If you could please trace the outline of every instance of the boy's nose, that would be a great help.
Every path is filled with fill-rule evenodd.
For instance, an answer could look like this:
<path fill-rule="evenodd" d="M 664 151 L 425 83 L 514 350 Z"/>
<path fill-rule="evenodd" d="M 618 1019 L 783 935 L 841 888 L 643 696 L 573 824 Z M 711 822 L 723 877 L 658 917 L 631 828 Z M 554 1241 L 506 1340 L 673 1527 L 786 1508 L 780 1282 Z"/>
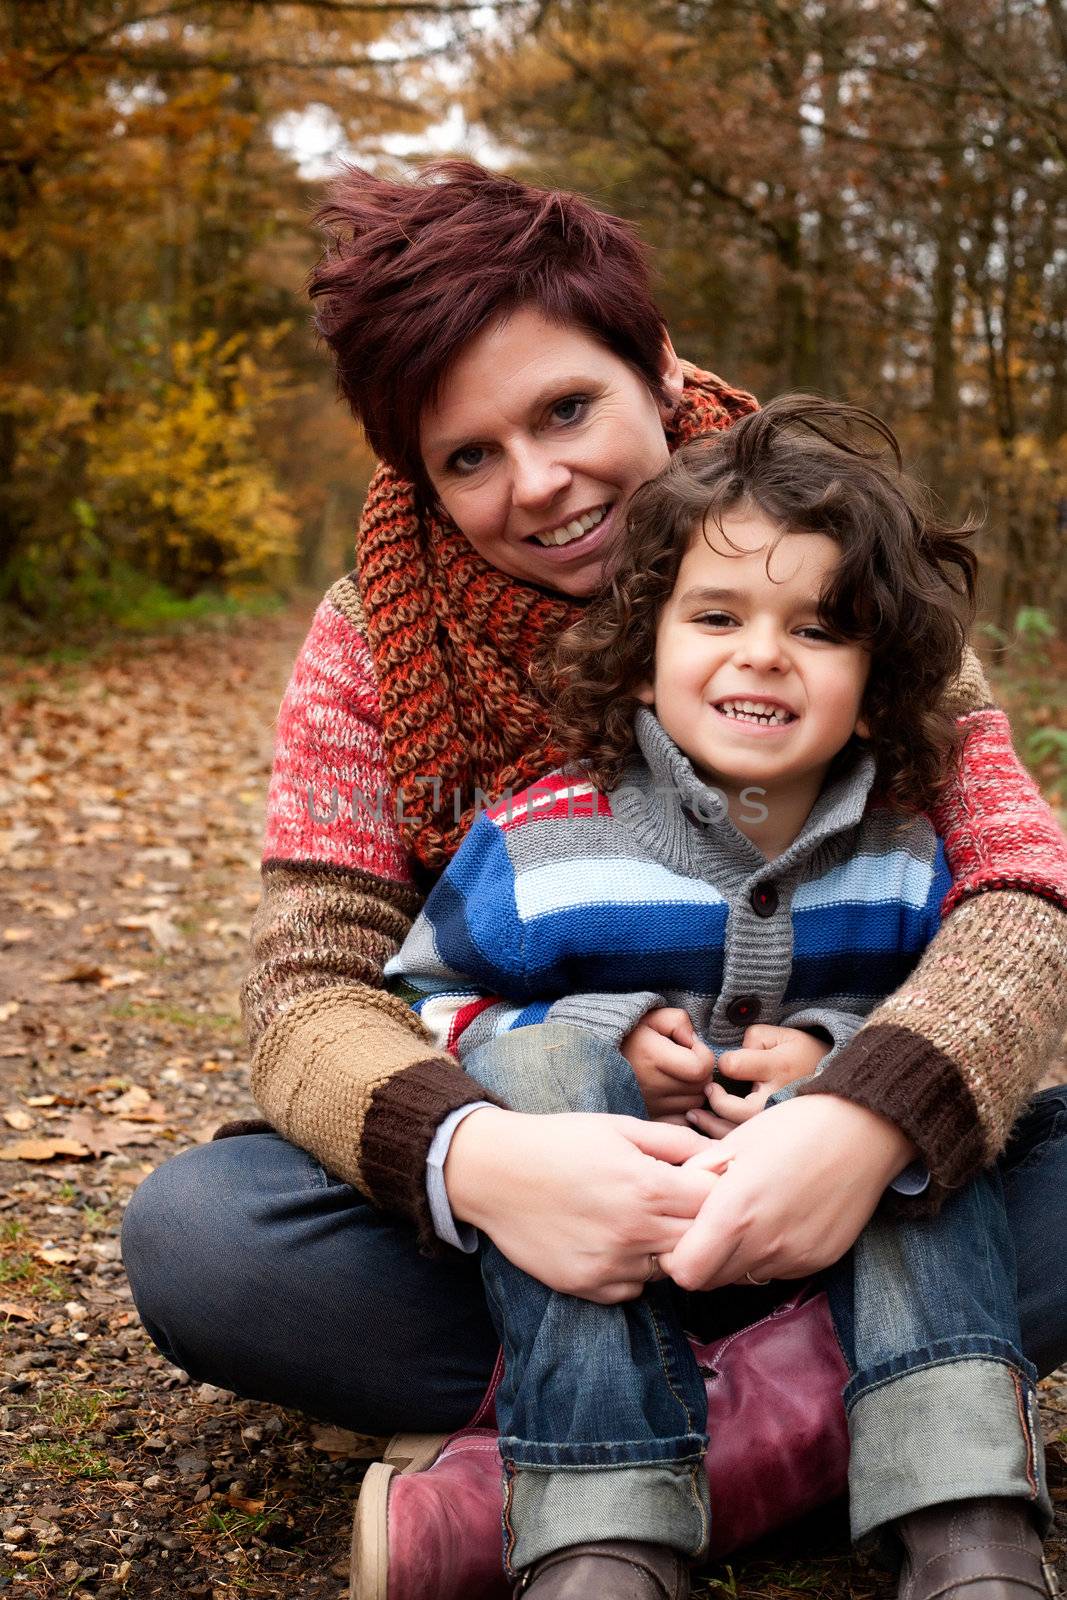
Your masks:
<path fill-rule="evenodd" d="M 738 665 L 765 670 L 788 670 L 789 660 L 785 640 L 775 628 L 751 628 L 744 629 L 738 634 L 735 647 L 735 655 Z"/>

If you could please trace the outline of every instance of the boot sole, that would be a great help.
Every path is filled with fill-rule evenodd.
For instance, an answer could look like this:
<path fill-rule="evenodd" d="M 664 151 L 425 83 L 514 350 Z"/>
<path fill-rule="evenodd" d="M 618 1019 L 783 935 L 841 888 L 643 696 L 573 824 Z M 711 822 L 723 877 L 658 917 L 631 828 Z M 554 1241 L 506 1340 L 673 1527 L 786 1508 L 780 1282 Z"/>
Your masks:
<path fill-rule="evenodd" d="M 383 1461 L 370 1465 L 361 1485 L 354 1516 L 351 1546 L 349 1600 L 388 1600 L 388 1495 L 393 1476 L 422 1471 L 432 1465 L 448 1436 L 437 1434 L 396 1435 L 390 1440 Z"/>
<path fill-rule="evenodd" d="M 370 1465 L 361 1485 L 353 1523 L 350 1572 L 350 1600 L 388 1600 L 388 1493 L 391 1480 L 397 1468 L 383 1462 Z"/>

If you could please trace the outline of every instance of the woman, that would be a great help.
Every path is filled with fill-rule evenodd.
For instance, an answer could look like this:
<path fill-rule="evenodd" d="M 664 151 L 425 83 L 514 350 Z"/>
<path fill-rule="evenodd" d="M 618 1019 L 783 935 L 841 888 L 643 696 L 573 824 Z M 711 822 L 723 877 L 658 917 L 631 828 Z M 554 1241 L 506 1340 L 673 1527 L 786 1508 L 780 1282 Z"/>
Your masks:
<path fill-rule="evenodd" d="M 273 1127 L 186 1153 L 146 1179 L 127 1212 L 123 1249 L 141 1316 L 164 1353 L 200 1378 L 373 1431 L 459 1427 L 477 1408 L 497 1353 L 474 1262 L 456 1249 L 471 1224 L 545 1285 L 591 1298 L 644 1285 L 650 1260 L 686 1241 L 688 1287 L 807 1276 L 848 1252 L 888 1184 L 918 1158 L 931 1205 L 1000 1153 L 1060 1034 L 1067 878 L 1062 839 L 1010 749 L 1010 737 L 973 659 L 956 696 L 969 730 L 962 772 L 938 818 L 954 875 L 950 916 L 911 980 L 870 1018 L 810 1094 L 754 1122 L 697 1235 L 688 1230 L 706 1195 L 681 1165 L 698 1136 L 610 1118 L 591 1136 L 567 1117 L 485 1113 L 485 1091 L 431 1045 L 408 1007 L 382 989 L 381 970 L 471 820 L 480 797 L 527 785 L 555 764 L 528 672 L 535 654 L 600 584 L 628 495 L 684 440 L 728 424 L 755 403 L 715 378 L 682 369 L 650 295 L 644 259 L 627 228 L 573 196 L 543 193 L 464 163 L 440 163 L 409 185 L 349 170 L 323 214 L 335 244 L 311 282 L 343 392 L 383 462 L 367 496 L 355 573 L 335 584 L 317 612 L 281 710 L 251 967 L 243 995 L 256 1097 Z M 1067 1096 L 1040 1100 L 1014 1132 L 1006 1183 L 1019 1267 L 1023 1349 L 1046 1372 L 1067 1354 L 1067 1291 L 1049 1272 L 1044 1240 L 1067 1219 Z M 955 1511 L 933 1526 L 932 1548 L 947 1550 Z M 1007 838 L 997 815 L 1019 820 Z"/>

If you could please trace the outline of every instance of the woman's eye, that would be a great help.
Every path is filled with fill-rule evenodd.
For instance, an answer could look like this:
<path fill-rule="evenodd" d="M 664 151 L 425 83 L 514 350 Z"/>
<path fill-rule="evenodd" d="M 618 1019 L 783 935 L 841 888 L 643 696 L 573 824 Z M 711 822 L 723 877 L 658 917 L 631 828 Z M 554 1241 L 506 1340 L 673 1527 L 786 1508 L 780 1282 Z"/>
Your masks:
<path fill-rule="evenodd" d="M 471 445 L 460 449 L 453 453 L 447 464 L 449 469 L 461 473 L 468 473 L 472 472 L 482 465 L 485 457 L 485 452 L 483 447 Z"/>
<path fill-rule="evenodd" d="M 578 395 L 566 397 L 555 403 L 552 409 L 552 414 L 555 419 L 565 424 L 575 422 L 583 415 L 588 402 L 587 397 Z"/>

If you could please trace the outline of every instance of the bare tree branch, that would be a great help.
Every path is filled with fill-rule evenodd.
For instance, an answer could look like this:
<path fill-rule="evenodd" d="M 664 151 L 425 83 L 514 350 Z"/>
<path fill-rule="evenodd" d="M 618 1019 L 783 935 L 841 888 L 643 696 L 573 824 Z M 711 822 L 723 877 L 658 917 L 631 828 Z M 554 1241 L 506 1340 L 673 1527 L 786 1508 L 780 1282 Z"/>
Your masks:
<path fill-rule="evenodd" d="M 280 3 L 305 9 L 312 9 L 344 15 L 402 14 L 407 13 L 446 16 L 486 10 L 492 11 L 517 9 L 530 4 L 532 0 L 440 0 L 384 0 L 240 0 L 241 4 L 251 7 L 276 8 Z M 200 4 L 210 9 L 208 0 L 199 0 Z"/>
<path fill-rule="evenodd" d="M 783 245 L 783 237 L 773 220 L 762 213 L 759 208 L 727 186 L 712 174 L 693 162 L 642 114 L 632 101 L 627 104 L 628 115 L 648 146 L 662 155 L 691 182 L 699 184 L 709 193 L 740 212 L 769 236 L 777 248 Z M 591 86 L 609 103 L 612 93 L 618 86 L 615 80 L 609 81 L 594 72 L 584 63 L 567 51 L 560 40 L 552 40 L 551 48 L 578 78 Z"/>
<path fill-rule="evenodd" d="M 1057 118 L 1054 107 L 1021 93 L 994 63 L 973 49 L 968 39 L 950 24 L 935 0 L 909 0 L 912 7 L 930 19 L 941 36 L 949 42 L 962 60 L 994 88 L 1001 99 L 1041 125 L 1053 153 L 1063 160 L 1067 160 L 1067 131 L 1061 118 Z"/>
<path fill-rule="evenodd" d="M 379 73 L 388 68 L 404 66 L 413 62 L 426 60 L 446 54 L 449 47 L 441 46 L 401 58 L 327 56 L 299 60 L 288 56 L 213 54 L 133 48 L 126 50 L 113 48 L 88 52 L 94 61 L 119 64 L 152 72 L 206 71 L 225 74 L 276 68 L 297 71 L 363 70 Z"/>
<path fill-rule="evenodd" d="M 1065 65 L 1067 65 L 1067 11 L 1062 0 L 1045 0 L 1047 5 L 1060 48 L 1060 53 Z"/>
<path fill-rule="evenodd" d="M 178 0 L 171 4 L 154 8 L 131 5 L 122 14 L 95 31 L 74 38 L 57 32 L 55 49 L 61 53 L 39 75 L 38 81 L 49 81 L 77 59 L 90 54 L 99 59 L 112 59 L 98 47 L 130 28 L 205 13 L 204 21 L 217 31 L 218 21 L 208 0 Z M 336 15 L 383 15 L 458 16 L 481 10 L 501 11 L 518 9 L 530 0 L 371 0 L 239 0 L 245 7 L 273 10 L 283 3 Z M 422 60 L 443 52 L 447 47 L 396 58 L 395 65 Z M 224 71 L 228 69 L 204 59 L 204 70 Z M 340 63 L 324 58 L 321 64 L 327 70 L 350 63 Z M 393 62 L 378 59 L 373 63 L 377 68 L 388 66 Z M 175 66 L 148 68 L 152 70 L 181 70 Z M 263 65 L 283 64 L 264 59 Z M 301 63 L 289 63 L 299 70 Z"/>

